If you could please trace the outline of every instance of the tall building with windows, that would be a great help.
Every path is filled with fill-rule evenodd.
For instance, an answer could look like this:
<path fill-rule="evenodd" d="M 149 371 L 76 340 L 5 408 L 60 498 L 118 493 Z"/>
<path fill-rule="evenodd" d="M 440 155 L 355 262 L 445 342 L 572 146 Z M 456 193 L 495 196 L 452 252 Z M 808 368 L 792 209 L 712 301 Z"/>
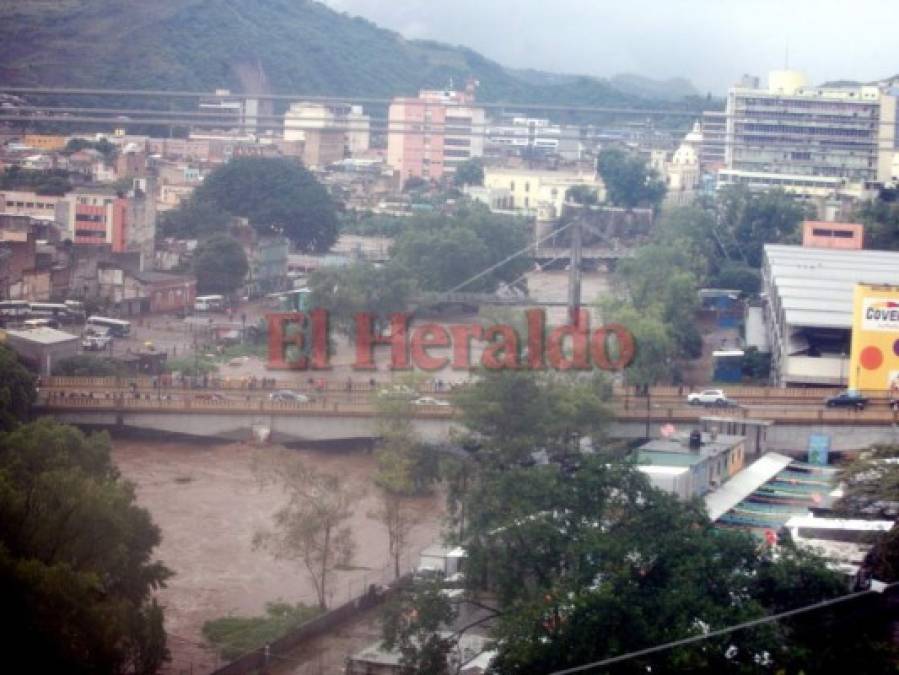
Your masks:
<path fill-rule="evenodd" d="M 354 157 L 366 152 L 370 147 L 370 119 L 361 106 L 338 103 L 296 102 L 291 105 L 284 117 L 284 140 L 291 141 L 321 142 L 322 138 L 332 136 L 339 138 L 341 143 L 340 155 L 336 158 L 328 157 L 325 164 L 337 161 L 347 156 Z"/>
<path fill-rule="evenodd" d="M 729 91 L 726 110 L 725 167 L 718 174 L 718 186 L 741 184 L 760 189 L 779 187 L 805 197 L 820 198 L 862 195 L 871 184 L 889 181 L 897 140 L 896 90 L 885 86 L 816 87 L 808 85 L 803 75 L 794 71 L 775 71 L 770 74 L 767 88 L 738 85 Z"/>
<path fill-rule="evenodd" d="M 472 158 L 483 156 L 486 119 L 485 110 L 474 105 L 474 86 L 470 85 L 465 91 L 445 90 L 422 90 L 417 98 L 405 97 L 395 98 L 389 107 L 387 162 L 405 180 L 412 177 L 438 180 L 447 174 L 452 174 L 458 165 Z"/>
<path fill-rule="evenodd" d="M 725 167 L 726 129 L 727 114 L 723 111 L 703 111 L 701 122 L 702 143 L 700 147 L 700 165 L 703 172 L 715 172 Z"/>

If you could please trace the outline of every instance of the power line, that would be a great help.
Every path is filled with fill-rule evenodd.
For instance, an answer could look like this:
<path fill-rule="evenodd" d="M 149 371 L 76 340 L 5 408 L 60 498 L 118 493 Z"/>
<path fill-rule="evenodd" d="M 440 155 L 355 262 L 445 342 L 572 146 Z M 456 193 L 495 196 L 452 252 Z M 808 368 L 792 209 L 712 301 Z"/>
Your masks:
<path fill-rule="evenodd" d="M 122 120 L 110 117 L 93 117 L 75 116 L 53 117 L 4 115 L 0 113 L 0 122 L 14 122 L 24 124 L 104 124 L 117 127 L 138 125 L 200 128 L 212 131 L 222 129 L 222 120 L 209 121 L 166 117 Z M 829 138 L 818 138 L 797 134 L 794 140 L 770 141 L 760 139 L 756 142 L 731 142 L 723 141 L 716 144 L 724 148 L 756 148 L 760 149 L 801 147 L 809 151 L 869 152 L 875 150 L 896 150 L 895 143 L 842 140 L 833 140 Z M 408 122 L 391 122 L 381 125 L 369 125 L 368 132 L 380 132 L 389 135 L 442 136 L 452 138 L 485 139 L 504 135 L 490 133 L 459 130 L 455 128 L 410 129 L 402 127 L 413 124 Z M 336 125 L 323 129 L 293 127 L 298 131 L 329 131 L 335 133 L 358 131 L 365 131 L 366 126 Z M 284 131 L 284 124 L 255 124 L 255 131 Z M 572 136 L 562 140 L 581 140 L 580 137 Z M 444 145 L 444 151 L 453 149 L 453 145 Z M 163 139 L 168 140 L 204 140 L 200 139 Z M 235 137 L 234 142 L 242 140 Z M 467 146 L 460 146 L 461 151 Z M 424 149 L 416 152 L 424 153 Z"/>
<path fill-rule="evenodd" d="M 28 105 L 4 109 L 8 112 L 25 111 L 31 113 L 92 113 L 106 115 L 163 115 L 176 119 L 181 117 L 192 118 L 242 121 L 253 120 L 276 120 L 297 129 L 303 129 L 303 123 L 314 122 L 331 122 L 333 127 L 353 128 L 356 123 L 362 128 L 368 125 L 362 120 L 350 120 L 341 115 L 317 116 L 305 116 L 295 119 L 287 119 L 287 114 L 247 113 L 243 111 L 211 110 L 180 110 L 145 108 L 112 108 L 97 106 L 82 106 L 78 107 Z M 858 128 L 860 123 L 864 123 L 869 127 L 895 127 L 897 122 L 874 119 L 868 120 L 835 116 L 818 115 L 815 122 L 838 127 Z M 763 121 L 738 113 L 721 113 L 721 118 L 758 123 L 771 120 L 786 121 L 803 121 L 808 116 L 801 114 L 771 112 L 766 114 Z M 388 117 L 377 117 L 367 116 L 370 122 L 395 125 L 411 124 L 418 125 L 428 124 L 433 130 L 454 126 L 452 116 L 441 122 L 426 122 L 418 120 L 398 120 L 390 121 Z M 503 128 L 503 122 L 487 121 L 483 123 L 464 123 L 467 128 Z M 470 107 L 482 108 L 481 104 L 474 104 Z M 434 107 L 446 105 L 441 103 Z M 524 132 L 521 137 L 527 137 Z"/>
<path fill-rule="evenodd" d="M 170 98 L 237 99 L 265 100 L 298 102 L 302 101 L 342 103 L 346 104 L 359 103 L 390 105 L 395 99 L 388 98 L 306 94 L 218 94 L 214 92 L 119 89 L 70 88 L 0 86 L 0 92 L 19 95 L 100 96 L 124 96 Z M 673 110 L 645 108 L 602 106 L 579 106 L 559 104 L 501 102 L 479 102 L 472 104 L 449 101 L 439 103 L 448 107 L 475 107 L 491 109 L 550 110 L 565 112 L 588 112 L 606 114 L 626 114 L 664 116 L 695 116 L 702 113 L 696 110 Z M 398 98 L 415 98 L 411 96 Z"/>
<path fill-rule="evenodd" d="M 454 293 L 458 291 L 509 262 L 515 258 L 520 256 L 534 248 L 543 242 L 554 237 L 567 229 L 573 225 L 575 221 L 572 221 L 557 229 L 548 235 L 511 254 L 502 260 L 490 266 L 447 291 L 447 293 Z"/>
<path fill-rule="evenodd" d="M 782 619 L 860 598 L 880 591 L 868 590 L 860 592 L 853 593 L 794 609 L 748 621 L 699 635 L 665 643 L 651 647 L 571 668 L 555 671 L 550 675 L 569 675 L 607 666 L 686 645 L 695 643 L 767 623 L 778 621 Z M 898 586 L 899 582 L 895 582 L 885 586 L 884 590 Z"/>

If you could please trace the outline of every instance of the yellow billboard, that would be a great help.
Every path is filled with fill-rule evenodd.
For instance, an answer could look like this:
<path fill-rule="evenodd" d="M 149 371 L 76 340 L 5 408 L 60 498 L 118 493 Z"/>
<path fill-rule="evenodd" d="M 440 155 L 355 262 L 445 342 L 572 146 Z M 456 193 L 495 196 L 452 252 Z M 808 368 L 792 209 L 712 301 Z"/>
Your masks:
<path fill-rule="evenodd" d="M 850 388 L 864 390 L 890 390 L 899 391 L 899 286 L 857 284 L 854 293 L 854 308 L 849 381 Z"/>

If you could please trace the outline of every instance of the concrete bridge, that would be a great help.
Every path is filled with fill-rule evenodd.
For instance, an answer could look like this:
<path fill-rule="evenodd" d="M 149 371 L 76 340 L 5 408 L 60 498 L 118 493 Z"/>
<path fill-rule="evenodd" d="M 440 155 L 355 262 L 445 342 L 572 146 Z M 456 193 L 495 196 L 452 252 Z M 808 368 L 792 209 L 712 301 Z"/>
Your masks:
<path fill-rule="evenodd" d="M 263 396 L 221 400 L 186 397 L 175 400 L 148 393 L 138 397 L 124 392 L 70 395 L 63 396 L 58 390 L 51 398 L 44 393 L 36 410 L 65 422 L 83 426 L 146 430 L 174 434 L 245 441 L 262 435 L 280 443 L 369 441 L 378 437 L 378 413 L 370 403 L 327 397 L 307 403 L 274 402 Z M 740 409 L 722 414 L 734 420 L 766 420 L 772 423 L 766 430 L 765 448 L 787 451 L 806 449 L 809 433 L 829 434 L 833 451 L 859 449 L 875 443 L 899 443 L 899 431 L 896 414 L 885 407 L 862 411 L 821 409 L 777 403 Z M 632 399 L 628 403 L 617 398 L 612 407 L 613 419 L 609 435 L 622 438 L 644 437 L 648 423 L 650 435 L 657 435 L 660 424 L 672 424 L 681 429 L 694 428 L 709 413 L 709 409 L 672 402 L 652 405 L 647 409 Z M 415 430 L 427 442 L 446 442 L 453 427 L 461 427 L 458 412 L 451 406 L 413 406 L 409 412 Z"/>

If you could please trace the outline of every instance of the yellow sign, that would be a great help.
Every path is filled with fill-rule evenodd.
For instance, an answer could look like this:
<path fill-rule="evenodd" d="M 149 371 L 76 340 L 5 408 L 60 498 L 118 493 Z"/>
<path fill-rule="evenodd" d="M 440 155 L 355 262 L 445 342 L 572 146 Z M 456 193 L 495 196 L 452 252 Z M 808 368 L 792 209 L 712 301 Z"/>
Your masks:
<path fill-rule="evenodd" d="M 864 390 L 890 390 L 899 391 L 899 286 L 857 284 L 854 293 L 854 310 L 849 380 L 850 388 Z"/>

